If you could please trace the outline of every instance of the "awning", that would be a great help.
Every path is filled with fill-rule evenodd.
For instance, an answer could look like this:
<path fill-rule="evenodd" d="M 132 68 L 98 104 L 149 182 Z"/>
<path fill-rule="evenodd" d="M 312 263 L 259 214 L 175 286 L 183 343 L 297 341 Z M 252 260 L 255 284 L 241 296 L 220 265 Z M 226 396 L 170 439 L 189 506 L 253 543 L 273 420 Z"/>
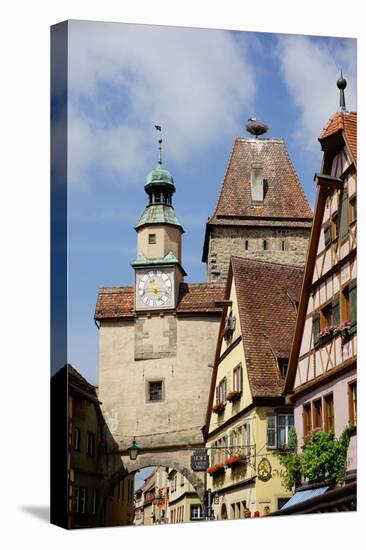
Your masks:
<path fill-rule="evenodd" d="M 288 508 L 296 504 L 298 504 L 325 493 L 329 489 L 329 485 L 324 487 L 318 488 L 300 491 L 296 492 L 282 507 L 281 510 Z"/>

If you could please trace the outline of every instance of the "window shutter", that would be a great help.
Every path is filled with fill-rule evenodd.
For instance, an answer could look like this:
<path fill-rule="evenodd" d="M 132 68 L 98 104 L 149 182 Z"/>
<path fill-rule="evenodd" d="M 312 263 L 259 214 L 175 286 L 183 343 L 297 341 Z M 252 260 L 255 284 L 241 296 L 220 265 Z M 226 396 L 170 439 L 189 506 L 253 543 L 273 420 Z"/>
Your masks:
<path fill-rule="evenodd" d="M 218 384 L 216 387 L 216 403 L 218 403 L 220 399 L 220 389 Z"/>
<path fill-rule="evenodd" d="M 339 297 L 336 297 L 332 302 L 332 321 L 333 325 L 338 325 L 340 321 L 339 302 Z"/>
<path fill-rule="evenodd" d="M 345 239 L 348 234 L 349 227 L 348 214 L 348 192 L 347 194 L 346 192 L 342 194 L 341 201 L 340 223 L 340 229 L 339 231 L 341 239 Z"/>
<path fill-rule="evenodd" d="M 223 389 L 224 393 L 223 397 L 223 401 L 226 402 L 227 388 L 227 379 L 225 376 L 224 380 Z"/>
<path fill-rule="evenodd" d="M 327 222 L 324 226 L 324 238 L 325 246 L 327 247 L 331 242 L 331 226 L 329 222 Z"/>
<path fill-rule="evenodd" d="M 243 369 L 241 365 L 239 368 L 239 391 L 242 392 L 243 388 Z"/>
<path fill-rule="evenodd" d="M 313 336 L 314 346 L 318 343 L 319 339 L 320 327 L 320 313 L 317 313 L 313 315 L 312 324 L 313 332 Z"/>
<path fill-rule="evenodd" d="M 275 414 L 274 413 L 270 413 L 268 414 L 267 415 L 267 448 L 277 448 L 277 418 Z"/>
<path fill-rule="evenodd" d="M 349 286 L 349 320 L 353 326 L 354 324 L 355 326 L 357 319 L 357 287 L 356 280 L 353 280 Z"/>

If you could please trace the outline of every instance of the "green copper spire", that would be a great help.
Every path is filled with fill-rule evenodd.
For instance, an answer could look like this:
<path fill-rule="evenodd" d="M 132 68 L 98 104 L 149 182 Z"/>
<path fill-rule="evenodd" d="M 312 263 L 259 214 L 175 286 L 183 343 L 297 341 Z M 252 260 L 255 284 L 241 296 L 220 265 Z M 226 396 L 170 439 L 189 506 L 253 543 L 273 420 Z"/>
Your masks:
<path fill-rule="evenodd" d="M 149 198 L 149 201 L 138 223 L 136 224 L 135 229 L 147 224 L 167 224 L 179 226 L 183 230 L 182 226 L 176 216 L 172 203 L 172 196 L 175 191 L 175 187 L 173 178 L 169 171 L 163 168 L 162 161 L 162 138 L 159 136 L 158 145 L 158 162 L 157 167 L 146 176 L 145 190 Z M 156 130 L 161 134 L 161 126 L 155 125 Z"/>

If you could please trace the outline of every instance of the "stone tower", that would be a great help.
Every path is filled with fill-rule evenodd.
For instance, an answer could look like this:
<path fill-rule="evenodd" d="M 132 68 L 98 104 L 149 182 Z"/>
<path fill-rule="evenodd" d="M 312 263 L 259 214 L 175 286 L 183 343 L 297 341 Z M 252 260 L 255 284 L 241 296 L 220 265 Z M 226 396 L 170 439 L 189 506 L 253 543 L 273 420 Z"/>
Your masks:
<path fill-rule="evenodd" d="M 288 154 L 285 144 L 282 139 L 266 138 L 246 138 L 240 137 L 235 139 L 230 157 L 213 214 L 207 221 L 202 261 L 207 264 L 207 281 L 226 281 L 230 257 L 235 255 L 256 259 L 301 265 L 305 264 L 308 243 L 312 220 L 312 212 Z"/>
<path fill-rule="evenodd" d="M 145 186 L 149 201 L 135 228 L 137 233 L 137 255 L 132 264 L 135 274 L 135 285 L 100 288 L 94 317 L 99 326 L 99 397 L 103 414 L 109 429 L 109 455 L 114 457 L 114 461 L 109 463 L 111 483 L 115 483 L 119 475 L 150 465 L 175 468 L 186 476 L 202 498 L 204 473 L 195 474 L 190 470 L 192 448 L 204 446 L 202 430 L 206 411 L 217 337 L 220 321 L 224 287 L 222 283 L 184 283 L 181 242 L 183 229 L 175 213 L 172 201 L 175 185 L 171 174 L 162 167 L 161 158 L 157 168 L 148 174 Z M 137 460 L 131 462 L 127 452 L 134 436 L 140 449 Z"/>

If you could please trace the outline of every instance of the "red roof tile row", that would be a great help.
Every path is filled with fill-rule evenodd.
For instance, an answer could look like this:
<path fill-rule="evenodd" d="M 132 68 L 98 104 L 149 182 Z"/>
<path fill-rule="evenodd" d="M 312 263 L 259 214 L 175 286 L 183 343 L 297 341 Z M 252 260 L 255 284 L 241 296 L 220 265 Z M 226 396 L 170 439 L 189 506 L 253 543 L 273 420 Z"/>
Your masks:
<path fill-rule="evenodd" d="M 223 299 L 225 285 L 216 283 L 181 283 L 179 291 L 178 305 L 176 309 L 177 313 L 220 313 L 222 308 L 215 306 L 215 301 Z M 135 316 L 134 303 L 134 287 L 130 286 L 124 287 L 107 287 L 99 289 L 94 319 L 99 320 L 103 319 L 132 318 Z"/>

